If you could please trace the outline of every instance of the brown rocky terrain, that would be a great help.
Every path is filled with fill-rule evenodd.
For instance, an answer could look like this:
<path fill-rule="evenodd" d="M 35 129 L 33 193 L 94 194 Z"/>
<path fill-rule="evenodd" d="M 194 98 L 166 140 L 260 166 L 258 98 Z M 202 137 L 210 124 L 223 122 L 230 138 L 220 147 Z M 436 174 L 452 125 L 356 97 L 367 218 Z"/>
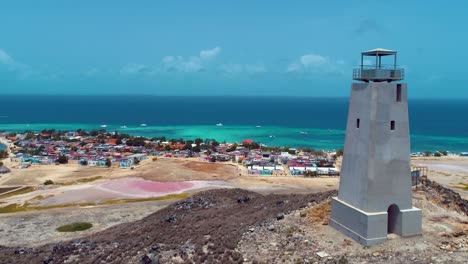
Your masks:
<path fill-rule="evenodd" d="M 218 189 L 199 193 L 190 198 L 169 206 L 139 221 L 115 226 L 96 234 L 82 239 L 47 245 L 35 248 L 0 248 L 0 263 L 7 263 L 102 263 L 159 263 L 168 263 L 177 261 L 189 263 L 193 262 L 202 263 L 243 263 L 243 256 L 236 250 L 237 244 L 243 233 L 253 226 L 263 225 L 262 223 L 283 217 L 283 214 L 305 207 L 310 203 L 323 201 L 337 192 L 318 193 L 306 195 L 268 195 L 264 196 L 257 193 L 238 189 Z"/>
<path fill-rule="evenodd" d="M 368 248 L 349 239 L 327 225 L 329 216 L 329 199 L 337 193 L 333 191 L 305 194 L 273 194 L 265 195 L 240 189 L 218 189 L 201 192 L 187 199 L 176 202 L 138 221 L 116 225 L 98 233 L 70 241 L 53 243 L 32 248 L 16 247 L 0 247 L 0 263 L 463 263 L 468 257 L 468 219 L 466 210 L 467 202 L 449 190 L 433 182 L 428 181 L 414 193 L 415 205 L 423 209 L 423 235 L 410 238 L 401 238 L 390 234 L 388 242 Z"/>

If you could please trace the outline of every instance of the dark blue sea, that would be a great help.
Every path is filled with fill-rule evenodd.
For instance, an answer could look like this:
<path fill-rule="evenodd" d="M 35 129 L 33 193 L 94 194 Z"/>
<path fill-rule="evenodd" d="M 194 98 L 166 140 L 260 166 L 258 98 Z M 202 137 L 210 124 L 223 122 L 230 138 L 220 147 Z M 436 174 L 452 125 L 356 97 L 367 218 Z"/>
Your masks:
<path fill-rule="evenodd" d="M 348 108 L 348 98 L 277 97 L 169 97 L 147 96 L 2 96 L 0 106 L 0 130 L 12 131 L 39 130 L 48 128 L 63 129 L 89 129 L 104 128 L 143 136 L 165 136 L 169 138 L 213 137 L 220 141 L 238 141 L 248 137 L 267 145 L 286 145 L 294 147 L 306 146 L 321 149 L 340 149 L 344 143 L 344 133 Z M 468 151 L 468 100 L 431 100 L 415 99 L 409 101 L 411 138 L 413 151 L 438 150 L 448 150 L 454 152 Z"/>

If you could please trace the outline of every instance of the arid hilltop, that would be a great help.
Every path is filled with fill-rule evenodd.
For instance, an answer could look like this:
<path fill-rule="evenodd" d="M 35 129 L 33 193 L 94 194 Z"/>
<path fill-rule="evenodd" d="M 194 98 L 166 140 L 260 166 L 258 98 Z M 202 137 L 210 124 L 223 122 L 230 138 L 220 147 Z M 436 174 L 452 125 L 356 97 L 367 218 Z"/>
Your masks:
<path fill-rule="evenodd" d="M 240 189 L 218 189 L 201 192 L 189 198 L 174 203 L 138 221 L 117 225 L 87 237 L 35 247 L 4 247 L 0 249 L 0 263 L 315 263 L 461 263 L 468 258 L 468 232 L 467 201 L 462 199 L 458 194 L 431 181 L 427 181 L 414 192 L 414 204 L 424 210 L 423 236 L 408 238 L 401 238 L 390 234 L 388 242 L 369 248 L 363 247 L 328 226 L 329 208 L 329 200 L 331 196 L 336 195 L 336 191 L 321 192 L 308 194 L 271 194 L 265 195 Z"/>

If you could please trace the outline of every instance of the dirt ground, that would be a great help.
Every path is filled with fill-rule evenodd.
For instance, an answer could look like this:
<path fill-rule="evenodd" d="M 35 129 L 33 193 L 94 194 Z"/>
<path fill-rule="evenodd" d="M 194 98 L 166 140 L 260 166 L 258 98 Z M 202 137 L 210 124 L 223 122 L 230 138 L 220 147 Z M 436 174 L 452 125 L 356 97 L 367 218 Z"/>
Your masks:
<path fill-rule="evenodd" d="M 219 163 L 211 163 L 191 160 L 158 158 L 158 160 L 153 162 L 150 157 L 132 170 L 112 167 L 108 168 L 81 166 L 76 164 L 56 165 L 33 165 L 29 168 L 25 169 L 20 169 L 12 167 L 12 173 L 7 174 L 0 176 L 0 185 L 6 186 L 29 185 L 33 186 L 41 184 L 50 179 L 55 182 L 72 182 L 76 180 L 91 177 L 100 176 L 106 179 L 134 176 L 156 181 L 174 181 L 197 180 L 222 180 L 231 179 L 237 176 L 237 167 L 232 164 L 228 165 Z"/>
<path fill-rule="evenodd" d="M 0 216 L 0 245 L 7 246 L 16 246 L 31 247 L 53 242 L 57 242 L 82 237 L 101 231 L 118 224 L 139 220 L 175 201 L 173 200 L 167 200 L 163 201 L 141 202 L 137 204 L 125 204 L 102 206 L 91 206 L 83 208 L 77 207 L 51 209 L 46 212 L 42 211 L 31 211 L 12 214 L 5 214 Z M 62 233 L 55 230 L 59 226 L 70 224 L 76 222 L 88 222 L 94 224 L 91 229 L 79 232 Z"/>
<path fill-rule="evenodd" d="M 326 177 L 308 178 L 291 176 L 285 177 L 287 176 L 278 177 L 280 176 L 247 176 L 245 177 L 239 177 L 229 181 L 233 186 L 266 194 L 267 193 L 281 193 L 285 194 L 290 193 L 307 193 L 334 190 L 338 189 L 339 181 L 339 177 Z"/>
<path fill-rule="evenodd" d="M 217 188 L 239 188 L 256 192 L 262 194 L 307 194 L 338 189 L 339 177 L 320 177 L 316 178 L 263 176 L 247 176 L 246 169 L 230 163 L 211 163 L 194 160 L 160 158 L 153 162 L 150 158 L 134 169 L 83 167 L 76 165 L 64 165 L 34 166 L 24 170 L 13 169 L 13 173 L 1 176 L 0 181 L 0 187 L 30 185 L 42 188 L 40 195 L 44 196 L 61 194 L 69 189 L 75 191 L 79 191 L 83 184 L 74 184 L 67 186 L 51 187 L 51 192 L 44 191 L 44 186 L 39 187 L 44 181 L 50 179 L 55 182 L 70 183 L 80 179 L 101 176 L 99 180 L 86 184 L 90 185 L 99 184 L 108 181 L 128 177 L 136 177 L 154 181 L 195 181 L 199 180 L 216 182 L 212 187 L 190 191 L 196 193 L 203 190 Z M 75 237 L 91 234 L 116 224 L 137 220 L 147 216 L 166 205 L 167 201 L 153 201 L 88 208 L 65 208 L 9 214 L 0 214 L 0 245 L 22 245 L 27 246 L 38 245 L 52 241 L 56 242 Z M 459 193 L 466 199 L 467 192 L 453 186 L 459 182 L 467 182 L 468 170 L 468 158 L 452 157 L 440 158 L 418 158 L 412 160 L 413 165 L 429 166 L 429 178 L 451 188 Z M 56 227 L 73 220 L 73 219 L 90 219 L 95 226 L 90 230 L 78 234 L 65 236 L 61 233 L 54 231 Z M 23 203 L 40 194 L 30 193 L 8 198 L 10 202 Z"/>
<path fill-rule="evenodd" d="M 465 263 L 468 258 L 468 216 L 442 208 L 426 199 L 422 193 L 415 193 L 414 204 L 423 210 L 423 235 L 407 238 L 402 238 L 396 235 L 389 234 L 387 242 L 370 247 L 364 247 L 340 233 L 335 229 L 328 225 L 330 214 L 330 200 L 312 205 L 302 210 L 298 210 L 286 216 L 283 221 L 273 221 L 268 225 L 257 227 L 250 232 L 246 232 L 238 245 L 238 250 L 243 256 L 246 263 L 363 263 Z M 317 253 L 325 253 L 321 258 Z"/>
<path fill-rule="evenodd" d="M 209 187 L 191 190 L 190 193 L 216 188 L 239 188 L 255 191 L 263 194 L 276 193 L 280 194 L 301 193 L 307 193 L 338 189 L 338 177 L 315 178 L 264 176 L 246 176 L 244 169 L 229 163 L 209 163 L 192 160 L 160 159 L 154 162 L 149 159 L 133 170 L 128 169 L 84 167 L 73 165 L 64 165 L 36 166 L 26 169 L 14 169 L 12 174 L 0 178 L 4 184 L 19 186 L 28 184 L 37 187 L 36 191 L 7 198 L 1 200 L 3 206 L 14 203 L 44 206 L 74 203 L 95 202 L 100 202 L 111 199 L 128 198 L 125 194 L 103 190 L 100 186 L 108 182 L 133 176 L 133 177 L 162 182 L 196 180 L 208 181 Z M 0 245 L 16 245 L 21 244 L 25 246 L 36 245 L 52 241 L 59 241 L 71 238 L 53 230 L 54 228 L 74 219 L 88 218 L 96 227 L 82 234 L 90 234 L 114 224 L 134 221 L 135 217 L 122 217 L 120 212 L 131 211 L 130 216 L 136 214 L 141 218 L 154 212 L 163 205 L 168 204 L 164 201 L 153 201 L 142 203 L 122 204 L 119 210 L 102 206 L 98 208 L 105 208 L 106 215 L 102 210 L 89 207 L 79 207 L 53 209 L 20 213 L 0 214 Z M 61 183 L 71 183 L 80 179 L 90 178 L 100 176 L 101 178 L 92 182 L 74 184 L 62 186 L 42 186 L 43 182 L 48 179 Z M 153 206 L 155 210 L 147 210 L 149 204 Z M 17 228 L 14 233 L 8 226 Z M 40 199 L 35 197 L 45 197 Z M 60 197 L 69 197 L 66 199 Z"/>
<path fill-rule="evenodd" d="M 188 199 L 175 203 L 156 212 L 138 221 L 114 226 L 103 231 L 78 240 L 49 244 L 35 248 L 0 248 L 0 263 L 7 263 L 11 261 L 26 263 L 41 263 L 45 260 L 49 263 L 62 263 L 66 262 L 87 263 L 98 263 L 103 261 L 107 263 L 140 263 L 149 251 L 161 251 L 162 255 L 158 263 L 174 263 L 179 259 L 183 261 L 191 258 L 195 262 L 200 263 L 207 259 L 216 259 L 223 263 L 242 263 L 243 258 L 235 249 L 243 233 L 252 227 L 274 218 L 278 215 L 307 206 L 308 203 L 319 202 L 337 193 L 333 192 L 302 195 L 268 195 L 264 196 L 257 193 L 239 189 L 217 189 L 199 193 Z"/>
<path fill-rule="evenodd" d="M 211 263 L 387 263 L 465 263 L 468 256 L 468 219 L 466 212 L 462 214 L 442 207 L 430 199 L 439 195 L 432 193 L 435 189 L 424 189 L 414 192 L 413 203 L 423 210 L 423 235 L 404 239 L 390 233 L 387 241 L 382 244 L 370 247 L 364 247 L 327 225 L 330 213 L 329 200 L 337 191 L 308 194 L 294 194 L 284 195 L 274 194 L 264 195 L 240 189 L 218 189 L 197 193 L 192 197 L 172 204 L 136 222 L 115 225 L 103 231 L 78 239 L 35 247 L 0 247 L 0 263 L 8 263 L 12 261 L 26 263 Z"/>
<path fill-rule="evenodd" d="M 464 199 L 468 199 L 468 190 L 464 190 L 461 186 L 468 186 L 468 157 L 452 156 L 447 157 L 439 157 L 417 158 L 412 158 L 412 165 L 417 166 L 423 166 L 428 167 L 428 178 L 437 182 L 447 187 L 452 189 L 460 194 Z"/>
<path fill-rule="evenodd" d="M 101 187 L 111 181 L 132 178 L 139 178 L 152 181 L 163 182 L 177 182 L 196 181 L 205 187 L 198 189 L 217 188 L 221 187 L 228 188 L 240 188 L 265 193 L 306 193 L 338 189 L 338 177 L 320 177 L 312 179 L 306 179 L 302 177 L 256 176 L 248 176 L 245 169 L 231 163 L 212 163 L 195 160 L 177 159 L 159 159 L 153 162 L 150 158 L 132 170 L 128 169 L 110 168 L 84 167 L 75 164 L 63 165 L 35 165 L 27 169 L 14 169 L 12 173 L 0 179 L 4 186 L 22 186 L 29 185 L 38 189 L 28 194 L 17 195 L 1 201 L 5 205 L 14 203 L 19 204 L 29 203 L 36 204 L 34 197 L 49 197 L 45 200 L 53 200 L 51 204 L 47 204 L 47 201 L 42 201 L 40 205 L 56 205 L 61 204 L 59 197 L 66 197 L 73 196 L 72 199 L 64 199 L 62 204 L 77 202 L 98 202 L 111 199 L 124 198 L 130 198 L 123 192 L 109 192 Z M 51 180 L 57 185 L 47 186 L 41 185 L 47 180 Z M 80 183 L 75 181 L 90 179 L 97 177 L 93 182 Z M 91 200 L 96 197 L 96 201 Z M 85 195 L 90 197 L 81 197 Z"/>

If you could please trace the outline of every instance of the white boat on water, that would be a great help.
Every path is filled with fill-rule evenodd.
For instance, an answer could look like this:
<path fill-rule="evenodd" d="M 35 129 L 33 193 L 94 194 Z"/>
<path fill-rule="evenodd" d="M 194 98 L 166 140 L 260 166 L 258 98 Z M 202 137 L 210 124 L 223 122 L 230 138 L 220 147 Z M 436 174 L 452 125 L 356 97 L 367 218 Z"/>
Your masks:
<path fill-rule="evenodd" d="M 102 125 L 99 127 L 103 128 L 107 128 L 107 125 Z"/>
<path fill-rule="evenodd" d="M 127 128 L 127 126 L 123 125 L 124 126 L 120 126 L 120 128 L 125 129 L 123 128 Z"/>
<path fill-rule="evenodd" d="M 305 131 L 301 131 L 300 134 L 307 135 L 309 133 Z"/>
<path fill-rule="evenodd" d="M 217 123 L 216 126 L 223 126 L 223 124 L 221 123 Z"/>
<path fill-rule="evenodd" d="M 148 124 L 143 124 L 145 123 L 139 125 L 142 127 L 146 127 L 147 125 Z"/>
<path fill-rule="evenodd" d="M 255 126 L 258 128 L 261 128 L 261 126 L 259 125 Z"/>

